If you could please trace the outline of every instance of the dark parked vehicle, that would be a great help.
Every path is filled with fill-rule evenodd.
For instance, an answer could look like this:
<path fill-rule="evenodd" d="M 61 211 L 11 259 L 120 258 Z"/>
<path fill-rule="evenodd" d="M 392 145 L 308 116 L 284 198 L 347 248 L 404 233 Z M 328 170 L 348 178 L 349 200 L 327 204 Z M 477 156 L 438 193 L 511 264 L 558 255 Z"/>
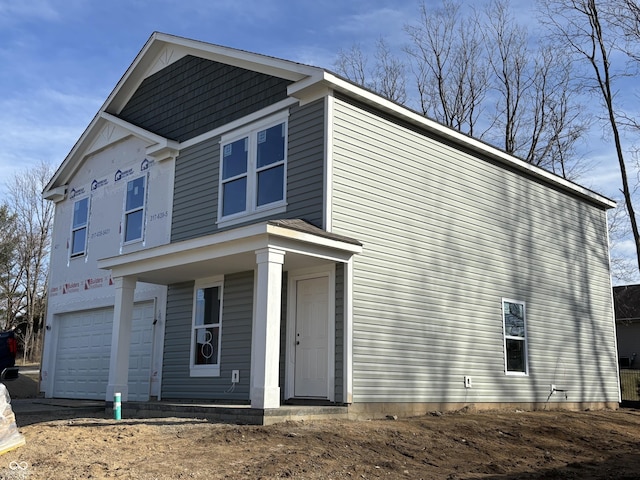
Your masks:
<path fill-rule="evenodd" d="M 0 380 L 12 380 L 18 378 L 18 367 L 15 366 L 15 360 L 17 352 L 17 343 L 14 331 L 7 331 L 5 332 L 0 332 Z"/>

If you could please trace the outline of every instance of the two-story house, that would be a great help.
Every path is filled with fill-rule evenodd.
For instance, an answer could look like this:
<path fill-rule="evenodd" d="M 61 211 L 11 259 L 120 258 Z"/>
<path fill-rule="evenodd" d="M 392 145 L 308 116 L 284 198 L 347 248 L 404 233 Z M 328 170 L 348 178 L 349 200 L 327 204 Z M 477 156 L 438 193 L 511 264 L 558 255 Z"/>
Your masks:
<path fill-rule="evenodd" d="M 51 180 L 43 195 L 56 203 L 48 310 L 41 387 L 47 397 L 110 399 L 119 391 L 124 401 L 175 400 L 244 403 L 256 409 L 276 409 L 288 402 L 346 405 L 352 417 L 456 408 L 473 402 L 479 409 L 510 405 L 532 408 L 552 402 L 567 408 L 618 406 L 619 387 L 605 211 L 615 204 L 606 198 L 441 125 L 320 68 L 154 32 Z"/>

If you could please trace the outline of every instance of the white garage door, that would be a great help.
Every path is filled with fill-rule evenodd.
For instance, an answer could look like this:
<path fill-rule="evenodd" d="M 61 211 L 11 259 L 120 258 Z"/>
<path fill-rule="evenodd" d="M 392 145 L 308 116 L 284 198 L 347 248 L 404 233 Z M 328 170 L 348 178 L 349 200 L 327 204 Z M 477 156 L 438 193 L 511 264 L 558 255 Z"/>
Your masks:
<path fill-rule="evenodd" d="M 54 373 L 53 396 L 57 398 L 92 399 L 104 400 L 108 381 L 110 352 L 113 321 L 113 308 L 106 308 L 65 314 L 57 317 L 58 329 L 58 337 Z M 154 302 L 147 302 L 135 305 L 133 313 L 129 370 L 129 401 L 147 401 L 149 397 L 149 389 L 153 335 Z"/>

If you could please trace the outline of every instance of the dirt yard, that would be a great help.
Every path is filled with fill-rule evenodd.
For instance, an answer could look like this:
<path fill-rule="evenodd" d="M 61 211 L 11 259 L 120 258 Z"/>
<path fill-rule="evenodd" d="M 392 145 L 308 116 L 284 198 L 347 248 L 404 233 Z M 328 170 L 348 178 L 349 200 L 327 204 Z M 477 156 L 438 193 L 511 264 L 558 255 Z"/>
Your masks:
<path fill-rule="evenodd" d="M 378 478 L 437 479 L 640 479 L 640 410 L 577 412 L 504 412 L 429 414 L 418 418 L 378 421 L 346 422 L 331 421 L 281 424 L 265 427 L 214 424 L 198 419 L 125 419 L 118 422 L 106 417 L 78 418 L 51 418 L 21 415 L 17 419 L 19 429 L 26 438 L 26 445 L 0 456 L 0 479 L 263 479 L 286 478 L 313 479 L 374 479 Z"/>
<path fill-rule="evenodd" d="M 214 424 L 197 418 L 129 419 L 114 421 L 107 415 L 78 418 L 37 415 L 17 415 L 17 424 L 27 444 L 0 456 L 0 480 L 50 479 L 268 479 L 285 478 L 308 479 L 519 479 L 605 479 L 628 480 L 640 478 L 640 411 L 624 409 L 616 411 L 568 412 L 529 412 L 507 411 L 476 413 L 465 412 L 442 414 L 433 412 L 417 418 L 379 421 L 345 422 L 333 421 L 288 423 L 265 427 Z"/>

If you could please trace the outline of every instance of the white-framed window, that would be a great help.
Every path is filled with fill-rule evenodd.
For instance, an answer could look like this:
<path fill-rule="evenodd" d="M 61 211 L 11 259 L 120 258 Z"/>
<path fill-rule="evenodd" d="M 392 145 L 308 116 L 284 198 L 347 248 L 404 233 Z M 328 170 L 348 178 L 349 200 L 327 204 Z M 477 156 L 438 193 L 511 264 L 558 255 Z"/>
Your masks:
<path fill-rule="evenodd" d="M 86 197 L 75 202 L 73 208 L 73 212 L 71 238 L 71 244 L 70 257 L 76 257 L 84 255 L 86 252 L 88 224 L 89 210 L 89 197 Z"/>
<path fill-rule="evenodd" d="M 528 362 L 526 326 L 526 309 L 525 302 L 516 300 L 502 299 L 502 309 L 504 340 L 505 373 L 509 375 L 528 375 Z"/>
<path fill-rule="evenodd" d="M 257 217 L 279 209 L 283 210 L 286 202 L 287 136 L 287 114 L 282 113 L 263 121 L 255 123 L 248 127 L 223 136 L 221 142 L 218 219 L 219 223 L 253 216 Z"/>
<path fill-rule="evenodd" d="M 146 176 L 142 176 L 127 182 L 125 197 L 124 228 L 123 231 L 123 243 L 129 243 L 143 240 L 144 229 L 146 194 Z"/>
<path fill-rule="evenodd" d="M 220 376 L 220 361 L 223 291 L 223 278 L 197 281 L 194 290 L 193 313 L 190 356 L 190 376 Z"/>

